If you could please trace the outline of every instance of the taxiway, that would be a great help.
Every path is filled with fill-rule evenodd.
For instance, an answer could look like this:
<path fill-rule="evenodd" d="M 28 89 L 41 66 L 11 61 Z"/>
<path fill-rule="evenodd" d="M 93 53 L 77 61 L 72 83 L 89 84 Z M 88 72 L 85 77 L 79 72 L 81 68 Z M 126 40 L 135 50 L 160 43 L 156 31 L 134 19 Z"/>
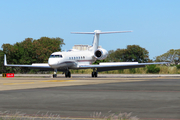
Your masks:
<path fill-rule="evenodd" d="M 176 119 L 176 120 L 180 119 L 180 78 L 168 78 L 164 77 L 156 78 L 55 78 L 57 79 L 49 78 L 20 77 L 13 78 L 0 78 L 0 111 L 9 111 L 13 112 L 18 111 L 31 115 L 38 113 L 36 112 L 44 113 L 48 112 L 54 114 L 58 114 L 63 117 L 82 118 L 89 118 L 93 112 L 102 112 L 103 115 L 107 115 L 110 110 L 112 114 L 113 113 L 125 112 L 129 113 L 132 112 L 132 116 L 136 116 L 142 119 Z"/>

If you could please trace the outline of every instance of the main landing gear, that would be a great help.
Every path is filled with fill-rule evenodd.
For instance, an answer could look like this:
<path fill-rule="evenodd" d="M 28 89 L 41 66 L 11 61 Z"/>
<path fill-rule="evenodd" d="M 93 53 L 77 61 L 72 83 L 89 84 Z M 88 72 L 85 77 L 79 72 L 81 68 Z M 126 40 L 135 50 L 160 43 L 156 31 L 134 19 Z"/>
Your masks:
<path fill-rule="evenodd" d="M 93 68 L 92 77 L 97 77 L 98 76 L 98 72 L 94 69 Z"/>
<path fill-rule="evenodd" d="M 71 72 L 70 71 L 66 71 L 65 74 L 66 79 L 68 76 L 70 79 L 71 75 Z"/>

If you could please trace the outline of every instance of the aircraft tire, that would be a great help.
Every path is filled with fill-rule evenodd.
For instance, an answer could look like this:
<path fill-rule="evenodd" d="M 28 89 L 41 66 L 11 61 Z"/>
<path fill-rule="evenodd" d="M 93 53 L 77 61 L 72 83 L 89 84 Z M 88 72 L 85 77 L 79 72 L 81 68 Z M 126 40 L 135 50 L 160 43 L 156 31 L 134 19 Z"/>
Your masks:
<path fill-rule="evenodd" d="M 94 77 L 94 72 L 92 72 L 92 77 Z"/>
<path fill-rule="evenodd" d="M 97 77 L 97 72 L 94 72 L 94 77 Z"/>
<path fill-rule="evenodd" d="M 68 77 L 68 73 L 65 73 L 65 77 L 67 78 Z"/>
<path fill-rule="evenodd" d="M 69 70 L 68 72 L 68 76 L 70 79 L 71 75 L 71 72 Z"/>
<path fill-rule="evenodd" d="M 66 74 L 65 72 L 65 76 L 66 78 L 69 77 L 70 79 L 71 75 L 70 71 L 69 70 Z"/>
<path fill-rule="evenodd" d="M 53 74 L 53 78 L 56 78 L 57 76 L 57 74 Z"/>

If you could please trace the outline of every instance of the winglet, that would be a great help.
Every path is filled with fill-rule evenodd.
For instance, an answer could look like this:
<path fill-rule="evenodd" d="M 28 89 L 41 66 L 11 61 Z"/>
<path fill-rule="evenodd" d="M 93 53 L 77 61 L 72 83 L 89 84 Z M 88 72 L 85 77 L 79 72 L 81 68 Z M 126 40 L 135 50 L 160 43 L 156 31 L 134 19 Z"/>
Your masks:
<path fill-rule="evenodd" d="M 4 66 L 7 66 L 6 54 L 4 54 Z"/>

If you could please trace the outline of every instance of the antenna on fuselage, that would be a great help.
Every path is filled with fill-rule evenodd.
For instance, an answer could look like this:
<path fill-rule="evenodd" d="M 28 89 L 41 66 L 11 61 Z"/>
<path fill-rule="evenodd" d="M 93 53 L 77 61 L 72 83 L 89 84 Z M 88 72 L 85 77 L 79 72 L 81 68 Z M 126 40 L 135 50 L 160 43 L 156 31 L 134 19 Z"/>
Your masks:
<path fill-rule="evenodd" d="M 117 33 L 122 33 L 133 32 L 131 31 L 115 31 L 103 32 L 100 30 L 96 30 L 93 32 L 72 32 L 70 33 L 77 34 L 94 34 L 94 38 L 92 48 L 93 51 L 97 50 L 99 45 L 99 36 L 100 34 L 104 34 Z"/>

